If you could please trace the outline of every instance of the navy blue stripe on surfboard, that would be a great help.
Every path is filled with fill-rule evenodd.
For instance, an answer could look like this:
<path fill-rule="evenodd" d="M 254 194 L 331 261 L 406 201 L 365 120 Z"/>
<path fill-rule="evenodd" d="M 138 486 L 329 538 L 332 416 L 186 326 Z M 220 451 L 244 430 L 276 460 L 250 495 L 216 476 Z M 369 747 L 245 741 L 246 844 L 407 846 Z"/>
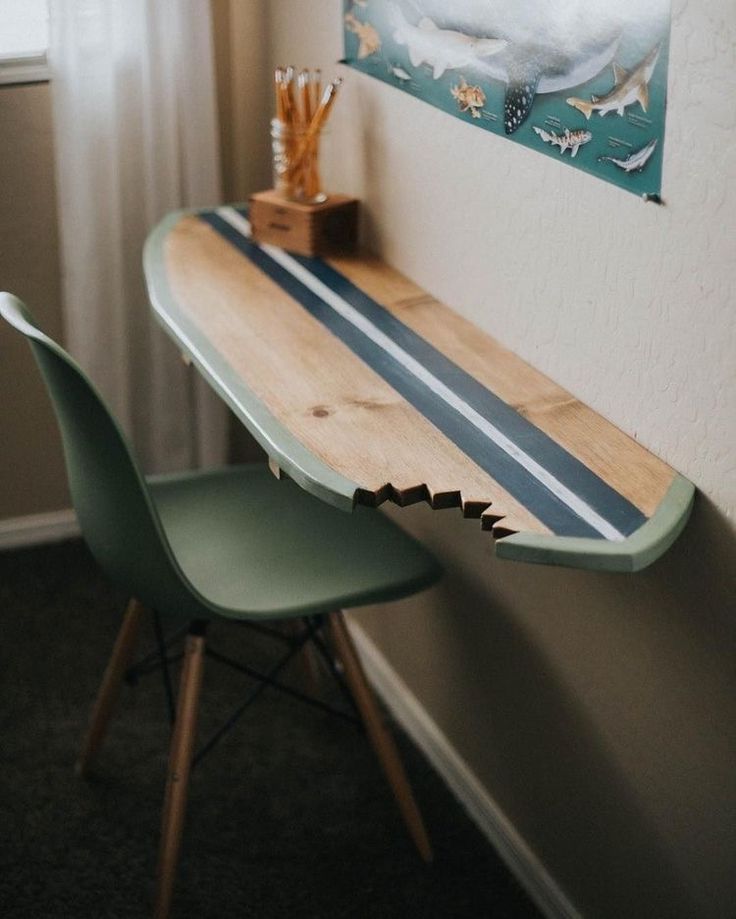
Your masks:
<path fill-rule="evenodd" d="M 645 523 L 647 518 L 641 511 L 551 438 L 429 343 L 324 261 L 291 254 L 293 258 L 352 306 L 375 326 L 415 359 L 484 418 L 504 433 L 507 437 L 626 537 Z"/>
<path fill-rule="evenodd" d="M 602 538 L 601 534 L 516 461 L 450 406 L 440 399 L 420 380 L 397 360 L 329 306 L 322 299 L 238 230 L 217 214 L 207 213 L 200 216 L 269 276 L 382 377 L 465 453 L 557 535 Z M 455 391 L 469 379 L 474 387 L 461 388 L 458 394 L 493 424 L 501 428 L 505 419 L 489 413 L 489 405 L 495 409 L 497 403 L 518 418 L 517 413 L 453 364 L 339 274 L 319 260 L 306 259 L 300 261 L 311 272 L 327 269 L 321 279 L 331 287 L 336 282 L 341 282 L 339 293 L 354 308 L 359 310 L 372 322 L 380 321 L 384 332 L 392 337 L 401 336 L 397 343 L 423 363 L 426 357 L 431 363 L 429 369 Z M 528 429 L 550 440 L 526 421 L 520 448 L 533 456 L 534 440 Z M 638 522 L 615 528 L 625 534 L 637 528 L 645 519 L 635 508 Z M 577 463 L 589 475 L 587 468 L 562 451 L 573 463 Z M 574 481 L 568 486 L 575 494 L 580 493 Z"/>

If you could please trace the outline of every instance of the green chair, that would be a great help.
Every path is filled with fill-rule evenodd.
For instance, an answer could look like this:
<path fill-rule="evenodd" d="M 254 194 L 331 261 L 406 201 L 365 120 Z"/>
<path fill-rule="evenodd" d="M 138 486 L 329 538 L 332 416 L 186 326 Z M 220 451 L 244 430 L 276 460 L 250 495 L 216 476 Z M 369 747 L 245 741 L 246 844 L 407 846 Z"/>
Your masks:
<path fill-rule="evenodd" d="M 441 574 L 435 558 L 380 513 L 363 508 L 347 515 L 312 497 L 289 481 L 277 481 L 263 464 L 143 479 L 120 429 L 90 382 L 69 355 L 38 328 L 26 307 L 12 294 L 0 293 L 0 314 L 27 338 L 51 396 L 61 430 L 71 493 L 83 534 L 100 567 L 132 597 L 95 703 L 77 770 L 85 775 L 101 743 L 121 681 L 129 670 L 141 616 L 145 609 L 179 618 L 187 634 L 172 739 L 163 811 L 155 916 L 164 919 L 169 912 L 180 845 L 194 745 L 208 621 L 218 617 L 260 624 L 281 620 L 301 620 L 286 656 L 267 676 L 269 683 L 308 640 L 316 638 L 321 654 L 328 649 L 320 633 L 326 623 L 340 664 L 332 670 L 343 675 L 396 799 L 406 826 L 424 860 L 431 860 L 431 846 L 393 740 L 385 727 L 343 619 L 342 608 L 400 599 L 432 585 Z"/>

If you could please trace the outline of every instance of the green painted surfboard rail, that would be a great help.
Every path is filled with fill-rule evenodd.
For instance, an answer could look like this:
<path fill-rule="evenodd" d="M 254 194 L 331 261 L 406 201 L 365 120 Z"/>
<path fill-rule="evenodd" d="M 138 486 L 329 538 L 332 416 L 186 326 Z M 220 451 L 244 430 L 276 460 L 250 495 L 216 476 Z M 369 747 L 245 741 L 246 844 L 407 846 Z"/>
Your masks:
<path fill-rule="evenodd" d="M 646 568 L 659 558 L 674 542 L 683 530 L 691 512 L 695 494 L 695 486 L 681 475 L 677 475 L 654 515 L 640 528 L 624 540 L 614 541 L 518 533 L 496 541 L 496 555 L 500 558 L 533 563 L 614 572 L 635 572 Z"/>

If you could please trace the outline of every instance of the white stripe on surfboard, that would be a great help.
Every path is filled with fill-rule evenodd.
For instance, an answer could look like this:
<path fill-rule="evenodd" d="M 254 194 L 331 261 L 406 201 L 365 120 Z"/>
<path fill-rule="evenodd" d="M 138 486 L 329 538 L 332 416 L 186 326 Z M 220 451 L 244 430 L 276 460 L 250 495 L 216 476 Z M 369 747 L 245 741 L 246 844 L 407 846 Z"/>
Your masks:
<path fill-rule="evenodd" d="M 261 249 L 345 319 L 396 360 L 440 398 L 513 459 L 579 517 L 607 539 L 617 541 L 625 539 L 624 535 L 510 439 L 499 429 L 480 414 L 344 299 L 285 251 L 269 244 L 259 244 Z M 246 238 L 251 239 L 251 223 L 232 207 L 219 207 L 216 213 Z"/>

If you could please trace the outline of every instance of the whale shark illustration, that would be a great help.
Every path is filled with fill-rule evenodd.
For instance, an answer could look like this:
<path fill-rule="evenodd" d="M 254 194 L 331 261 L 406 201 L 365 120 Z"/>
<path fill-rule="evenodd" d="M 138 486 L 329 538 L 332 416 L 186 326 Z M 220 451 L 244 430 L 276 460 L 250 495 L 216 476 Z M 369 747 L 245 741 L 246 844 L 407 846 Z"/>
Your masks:
<path fill-rule="evenodd" d="M 403 0 L 411 18 L 430 19 L 441 34 L 449 30 L 466 38 L 503 40 L 505 44 L 498 52 L 488 56 L 475 55 L 475 60 L 465 66 L 485 76 L 505 83 L 504 126 L 506 134 L 514 134 L 528 118 L 537 94 L 558 92 L 571 89 L 592 79 L 611 64 L 616 54 L 623 31 L 635 23 L 639 32 L 660 34 L 667 15 L 666 0 L 650 0 L 645 9 L 635 0 L 620 0 L 614 5 L 607 0 L 454 0 Z"/>
<path fill-rule="evenodd" d="M 426 63 L 432 67 L 434 79 L 439 79 L 448 69 L 471 68 L 481 68 L 483 59 L 498 53 L 506 47 L 507 42 L 501 39 L 476 37 L 449 29 L 440 29 L 430 17 L 422 17 L 416 26 L 410 23 L 397 5 L 392 3 L 390 8 L 394 29 L 394 39 L 397 44 L 407 46 L 410 61 L 414 68 Z"/>

